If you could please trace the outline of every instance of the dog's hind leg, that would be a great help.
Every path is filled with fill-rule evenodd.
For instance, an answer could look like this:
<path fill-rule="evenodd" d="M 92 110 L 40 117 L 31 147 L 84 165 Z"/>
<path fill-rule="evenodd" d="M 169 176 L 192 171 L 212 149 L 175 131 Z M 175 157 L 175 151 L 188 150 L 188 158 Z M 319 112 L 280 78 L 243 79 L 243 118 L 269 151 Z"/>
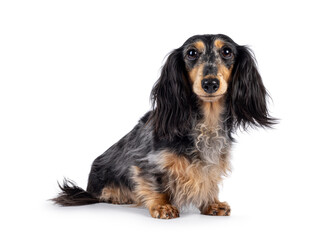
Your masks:
<path fill-rule="evenodd" d="M 131 191 L 126 187 L 113 187 L 110 186 L 103 188 L 100 196 L 99 199 L 101 202 L 105 202 L 115 204 L 132 204 L 136 203 L 135 196 L 133 192 Z"/>

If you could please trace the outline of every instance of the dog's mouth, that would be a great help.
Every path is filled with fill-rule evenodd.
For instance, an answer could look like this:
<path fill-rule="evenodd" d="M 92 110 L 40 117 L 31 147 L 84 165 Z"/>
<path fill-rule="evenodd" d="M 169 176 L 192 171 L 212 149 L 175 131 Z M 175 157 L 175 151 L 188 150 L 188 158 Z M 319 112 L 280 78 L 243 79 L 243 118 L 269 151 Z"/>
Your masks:
<path fill-rule="evenodd" d="M 217 95 L 198 95 L 200 99 L 202 99 L 204 101 L 208 101 L 210 102 L 215 101 L 219 99 L 223 96 L 224 96 L 224 94 L 221 94 Z"/>

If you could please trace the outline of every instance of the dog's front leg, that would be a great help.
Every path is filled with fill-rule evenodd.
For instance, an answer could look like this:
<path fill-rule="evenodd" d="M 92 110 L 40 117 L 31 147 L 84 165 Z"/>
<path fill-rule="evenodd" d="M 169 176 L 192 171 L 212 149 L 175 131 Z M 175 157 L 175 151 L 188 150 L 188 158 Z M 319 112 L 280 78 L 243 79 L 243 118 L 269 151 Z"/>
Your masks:
<path fill-rule="evenodd" d="M 179 213 L 178 209 L 174 206 L 170 204 L 169 197 L 166 193 L 161 192 L 157 190 L 159 187 L 154 179 L 141 173 L 141 169 L 137 167 L 134 167 L 134 175 L 133 179 L 135 186 L 134 193 L 135 193 L 138 204 L 144 205 L 149 211 L 152 217 L 156 218 L 165 219 L 170 219 L 179 217 Z"/>

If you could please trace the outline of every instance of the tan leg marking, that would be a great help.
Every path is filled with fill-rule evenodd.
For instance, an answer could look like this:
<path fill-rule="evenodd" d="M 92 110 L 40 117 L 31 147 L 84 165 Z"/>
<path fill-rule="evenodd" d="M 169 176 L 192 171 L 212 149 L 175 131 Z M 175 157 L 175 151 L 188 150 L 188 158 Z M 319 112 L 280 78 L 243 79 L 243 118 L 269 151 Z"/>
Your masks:
<path fill-rule="evenodd" d="M 105 187 L 102 191 L 100 198 L 101 201 L 114 204 L 131 204 L 135 203 L 134 198 L 135 200 L 134 194 L 128 189 L 121 188 L 117 187 Z"/>
<path fill-rule="evenodd" d="M 153 184 L 147 181 L 139 176 L 141 169 L 133 165 L 133 171 L 134 175 L 133 179 L 136 184 L 135 191 L 138 201 L 138 205 L 144 205 L 149 211 L 152 217 L 157 218 L 166 219 L 170 219 L 179 217 L 179 213 L 178 209 L 170 204 L 168 196 L 164 193 L 160 193 L 154 190 Z"/>

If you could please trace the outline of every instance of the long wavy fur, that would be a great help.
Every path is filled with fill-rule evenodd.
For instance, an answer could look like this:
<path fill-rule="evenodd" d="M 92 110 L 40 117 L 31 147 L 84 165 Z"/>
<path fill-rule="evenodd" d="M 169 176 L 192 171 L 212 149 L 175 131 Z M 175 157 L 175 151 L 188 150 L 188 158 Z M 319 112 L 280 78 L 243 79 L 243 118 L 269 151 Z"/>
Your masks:
<path fill-rule="evenodd" d="M 238 55 L 232 72 L 232 77 L 227 96 L 226 105 L 227 110 L 225 118 L 227 121 L 228 129 L 230 130 L 230 134 L 235 132 L 240 126 L 245 130 L 249 127 L 272 127 L 277 121 L 277 119 L 270 117 L 267 107 L 267 101 L 269 97 L 266 89 L 263 84 L 262 79 L 258 71 L 255 58 L 251 50 L 245 46 L 237 46 Z"/>
<path fill-rule="evenodd" d="M 151 120 L 154 125 L 154 129 L 156 136 L 162 139 L 172 140 L 176 137 L 184 136 L 186 132 L 190 130 L 191 124 L 192 110 L 196 101 L 193 93 L 192 92 L 184 64 L 182 54 L 182 48 L 180 48 L 175 50 L 171 53 L 162 69 L 160 77 L 153 87 L 151 94 L 151 98 L 153 109 Z"/>

